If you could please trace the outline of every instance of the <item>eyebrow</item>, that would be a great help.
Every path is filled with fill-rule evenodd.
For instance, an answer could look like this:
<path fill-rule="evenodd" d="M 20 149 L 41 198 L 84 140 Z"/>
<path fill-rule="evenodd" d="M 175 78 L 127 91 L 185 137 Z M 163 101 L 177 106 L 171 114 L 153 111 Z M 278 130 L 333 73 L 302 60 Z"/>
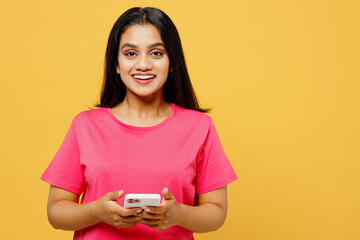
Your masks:
<path fill-rule="evenodd" d="M 126 47 L 134 48 L 138 48 L 136 47 L 138 46 L 130 43 L 126 43 L 121 47 L 120 51 L 121 50 Z M 148 46 L 148 48 L 159 47 L 157 46 L 165 47 L 163 43 L 159 42 L 152 44 Z"/>

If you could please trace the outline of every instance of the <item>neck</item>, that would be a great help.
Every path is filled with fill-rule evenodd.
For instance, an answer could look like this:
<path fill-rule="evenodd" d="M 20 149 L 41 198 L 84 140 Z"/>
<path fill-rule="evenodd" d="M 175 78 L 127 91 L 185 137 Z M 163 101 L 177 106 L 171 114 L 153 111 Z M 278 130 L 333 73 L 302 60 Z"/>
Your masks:
<path fill-rule="evenodd" d="M 143 97 L 133 94 L 128 91 L 124 99 L 124 101 L 117 106 L 122 112 L 133 118 L 141 119 L 152 118 L 156 118 L 166 114 L 169 108 L 169 104 L 165 101 L 162 94 L 157 96 L 149 96 Z"/>

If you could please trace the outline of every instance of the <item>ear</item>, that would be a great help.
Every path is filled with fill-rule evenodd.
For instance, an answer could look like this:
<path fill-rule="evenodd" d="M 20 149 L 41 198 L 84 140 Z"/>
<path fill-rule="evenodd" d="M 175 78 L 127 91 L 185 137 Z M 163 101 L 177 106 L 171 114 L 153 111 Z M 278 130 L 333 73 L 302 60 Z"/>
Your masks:
<path fill-rule="evenodd" d="M 120 69 L 118 64 L 116 64 L 116 70 L 117 74 L 120 74 Z"/>

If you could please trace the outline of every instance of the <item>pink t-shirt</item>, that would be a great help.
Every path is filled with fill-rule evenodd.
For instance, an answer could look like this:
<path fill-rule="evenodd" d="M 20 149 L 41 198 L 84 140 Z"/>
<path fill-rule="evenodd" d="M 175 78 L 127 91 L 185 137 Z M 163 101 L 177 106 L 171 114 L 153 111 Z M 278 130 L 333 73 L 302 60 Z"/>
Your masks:
<path fill-rule="evenodd" d="M 83 194 L 81 202 L 86 203 L 99 199 L 108 192 L 124 190 L 124 195 L 130 193 L 156 193 L 161 195 L 163 187 L 167 187 L 179 203 L 195 206 L 195 194 L 208 192 L 222 187 L 238 179 L 230 163 L 223 150 L 212 119 L 206 114 L 193 110 L 186 109 L 171 103 L 171 113 L 162 123 L 148 127 L 138 127 L 125 124 L 118 120 L 109 108 L 102 108 L 83 111 L 74 118 L 61 146 L 41 178 L 44 181 L 50 184 L 77 194 Z M 84 239 L 88 240 L 103 239 L 193 239 L 193 232 L 178 226 L 174 226 L 165 230 L 157 230 L 142 224 L 133 227 L 117 229 L 105 223 L 100 223 L 74 233 L 74 239 Z M 124 196 L 117 202 L 124 207 Z"/>

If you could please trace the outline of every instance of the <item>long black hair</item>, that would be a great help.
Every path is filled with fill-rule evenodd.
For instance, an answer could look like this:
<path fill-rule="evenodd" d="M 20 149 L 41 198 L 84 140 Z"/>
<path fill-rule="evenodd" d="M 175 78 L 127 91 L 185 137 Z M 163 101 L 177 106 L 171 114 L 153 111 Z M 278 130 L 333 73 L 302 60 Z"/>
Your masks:
<path fill-rule="evenodd" d="M 179 35 L 177 30 L 171 19 L 162 11 L 156 8 L 140 8 L 136 7 L 128 10 L 119 17 L 115 23 L 109 35 L 105 56 L 104 69 L 104 77 L 100 100 L 100 104 L 96 104 L 95 107 L 113 107 L 124 100 L 126 93 L 126 87 L 122 81 L 120 75 L 115 71 L 118 64 L 118 56 L 120 40 L 122 33 L 130 26 L 136 24 L 153 24 L 159 31 L 167 53 L 169 57 L 171 70 L 164 85 L 163 92 L 165 102 L 173 103 L 188 109 L 196 110 L 202 112 L 208 112 L 212 109 L 206 109 L 200 108 L 193 88 L 191 83 L 186 64 Z"/>

